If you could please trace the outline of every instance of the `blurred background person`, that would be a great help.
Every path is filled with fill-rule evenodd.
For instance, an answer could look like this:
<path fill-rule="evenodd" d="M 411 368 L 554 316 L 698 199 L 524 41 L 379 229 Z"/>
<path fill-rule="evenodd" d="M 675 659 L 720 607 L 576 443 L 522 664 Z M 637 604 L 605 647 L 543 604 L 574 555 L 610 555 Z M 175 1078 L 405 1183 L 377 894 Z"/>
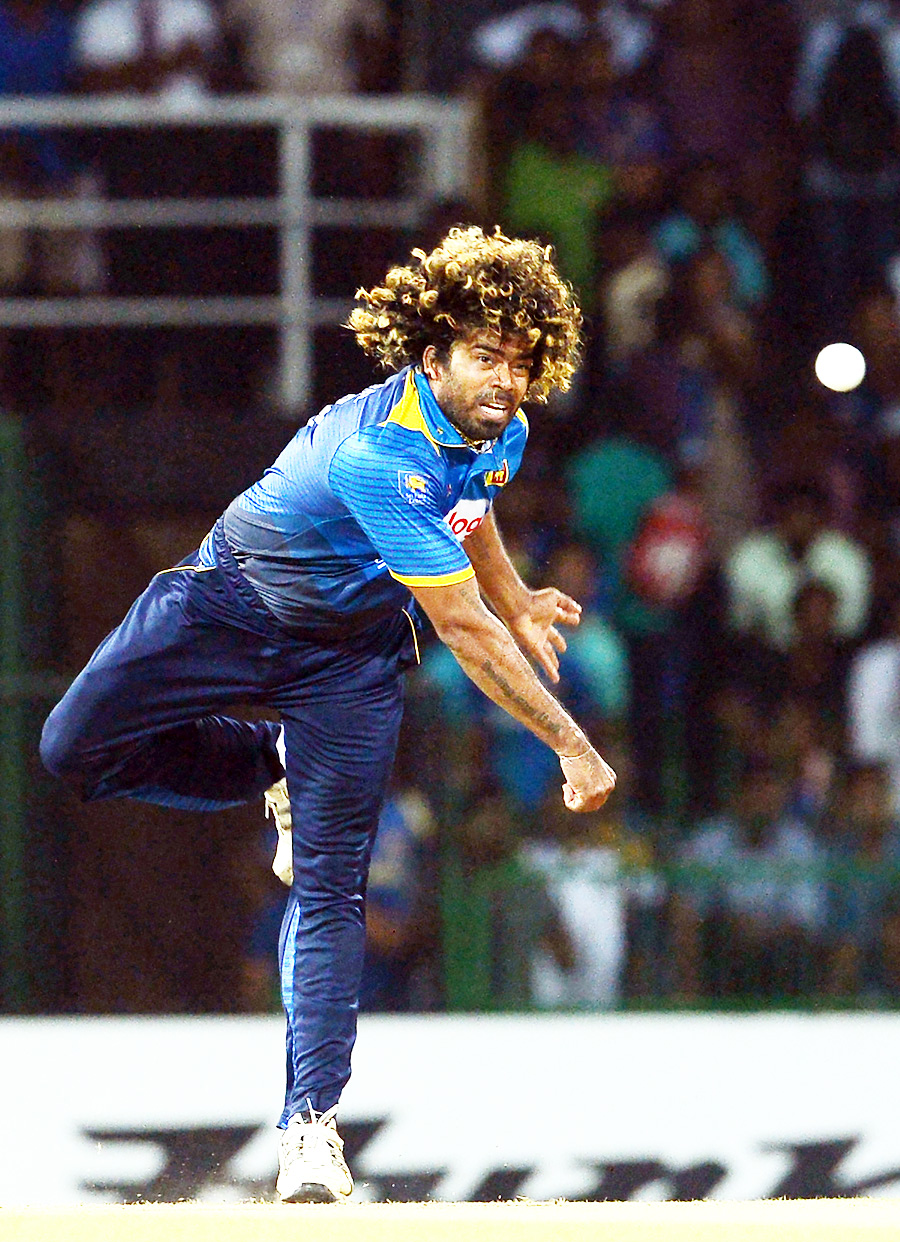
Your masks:
<path fill-rule="evenodd" d="M 527 862 L 522 852 L 520 821 L 504 796 L 487 790 L 452 824 L 443 853 L 440 888 L 446 1000 L 450 1010 L 479 1011 L 530 1009 L 534 1002 L 532 975 L 536 954 L 547 954 L 565 974 L 575 968 L 575 950 L 545 878 Z"/>
<path fill-rule="evenodd" d="M 574 824 L 571 816 L 557 815 L 552 796 L 541 806 L 536 834 L 523 844 L 523 859 L 545 879 L 572 947 L 572 961 L 563 967 L 552 954 L 539 947 L 533 959 L 534 1001 L 539 1008 L 576 1009 L 615 1009 L 627 999 L 662 994 L 664 984 L 662 912 L 665 890 L 652 869 L 657 860 L 654 826 L 642 815 L 631 794 L 631 764 L 626 740 L 610 745 L 617 764 L 617 803 Z"/>
<path fill-rule="evenodd" d="M 857 761 L 884 765 L 889 777 L 895 811 L 900 812 L 900 584 L 896 586 L 886 601 L 883 625 L 870 639 L 859 646 L 850 663 L 847 688 L 849 753 Z"/>
<path fill-rule="evenodd" d="M 0 5 L 0 97 L 46 98 L 65 95 L 72 89 L 75 73 L 75 15 L 71 6 L 48 0 L 1 0 Z M 76 229 L 31 229 L 19 226 L 0 226 L 0 296 L 64 296 L 87 291 L 96 279 L 89 242 Z M 75 198 L 85 188 L 83 172 L 70 137 L 64 131 L 22 130 L 0 132 L 0 196 L 15 201 Z M 11 356 L 12 335 L 7 329 L 0 328 L 0 403 L 33 405 L 35 394 L 29 391 L 29 382 L 58 409 L 64 409 L 72 395 L 71 360 L 58 333 L 43 339 L 44 365 L 30 374 L 21 357 Z"/>
<path fill-rule="evenodd" d="M 810 579 L 817 579 L 830 587 L 836 597 L 835 630 L 843 639 L 860 639 L 870 616 L 872 564 L 865 548 L 857 540 L 830 525 L 826 493 L 818 480 L 801 476 L 778 484 L 773 498 L 774 520 L 749 532 L 733 549 L 724 566 L 729 596 L 728 623 L 739 634 L 754 633 L 765 646 L 785 652 L 795 634 L 794 603 L 799 588 Z"/>
<path fill-rule="evenodd" d="M 811 328 L 827 331 L 845 330 L 855 285 L 882 275 L 900 240 L 897 222 L 900 193 L 900 20 L 890 0 L 854 0 L 842 6 L 833 6 L 805 29 L 793 90 L 792 107 L 801 132 L 801 201 L 808 220 L 811 251 L 807 271 Z"/>
<path fill-rule="evenodd" d="M 612 1009 L 621 1001 L 626 957 L 626 901 L 620 874 L 619 842 L 609 822 L 598 816 L 585 817 L 585 822 L 573 825 L 571 816 L 557 816 L 548 804 L 540 810 L 540 836 L 528 843 L 523 852 L 529 866 L 544 878 L 572 948 L 572 959 L 562 966 L 551 953 L 538 947 L 533 960 L 533 995 L 536 1006 L 546 1009 Z"/>
<path fill-rule="evenodd" d="M 700 824 L 677 852 L 678 872 L 671 903 L 672 932 L 678 994 L 689 1000 L 699 998 L 773 1000 L 808 996 L 816 985 L 820 964 L 821 935 L 826 917 L 826 888 L 821 874 L 822 850 L 807 828 L 785 814 L 786 785 L 774 765 L 762 755 L 746 758 L 736 784 L 732 806 L 723 815 Z"/>
<path fill-rule="evenodd" d="M 78 11 L 75 35 L 76 89 L 84 96 L 128 95 L 163 101 L 172 108 L 190 111 L 217 92 L 224 50 L 222 13 L 211 0 L 86 0 Z M 83 141 L 98 193 L 113 201 L 210 197 L 227 166 L 229 143 L 222 133 L 185 125 L 174 132 L 164 124 L 94 129 Z M 208 329 L 147 328 L 102 330 L 94 341 L 96 362 L 102 377 L 97 387 L 98 399 L 140 408 L 152 405 L 163 392 L 175 395 L 176 407 L 195 404 L 204 390 L 223 394 L 221 349 L 215 350 L 215 332 Z M 103 291 L 115 296 L 210 294 L 220 292 L 235 259 L 221 230 L 147 227 L 120 227 L 104 231 L 101 239 Z"/>
<path fill-rule="evenodd" d="M 882 1003 L 896 998 L 898 979 L 891 956 L 891 940 L 900 910 L 900 822 L 894 809 L 889 776 L 884 766 L 874 763 L 849 764 L 830 814 L 823 820 L 822 833 L 829 855 L 829 904 L 828 911 L 829 957 L 824 985 L 830 994 L 865 1003 Z"/>
<path fill-rule="evenodd" d="M 584 155 L 612 168 L 616 203 L 638 214 L 660 209 L 666 192 L 671 160 L 668 139 L 657 101 L 638 75 L 623 77 L 617 75 L 613 48 L 608 37 L 598 32 L 585 37 L 577 48 L 575 66 L 576 146 Z"/>
<path fill-rule="evenodd" d="M 561 274 L 574 285 L 588 314 L 596 303 L 598 274 L 596 240 L 600 217 L 613 200 L 615 189 L 613 166 L 597 154 L 583 155 L 577 148 L 572 92 L 560 87 L 542 94 L 531 108 L 523 137 L 513 142 L 509 148 L 499 213 L 505 225 L 518 235 L 539 236 L 553 244 L 558 255 Z"/>
<path fill-rule="evenodd" d="M 363 90 L 384 91 L 393 85 L 390 61 L 392 46 L 389 32 L 387 6 L 376 0 L 247 0 L 222 0 L 220 7 L 252 87 L 262 93 L 275 95 L 340 94 Z"/>
<path fill-rule="evenodd" d="M 730 761 L 756 749 L 768 753 L 790 780 L 789 808 L 812 827 L 830 799 L 838 767 L 847 747 L 847 682 L 853 647 L 837 633 L 835 621 L 837 599 L 832 587 L 813 578 L 799 588 L 793 604 L 794 632 L 786 651 L 779 651 L 753 633 L 732 635 L 726 646 L 725 668 L 717 700 L 717 718 L 725 733 L 725 772 L 730 773 Z"/>
<path fill-rule="evenodd" d="M 791 64 L 794 38 L 790 9 L 778 2 L 761 6 L 745 6 L 737 0 L 671 0 L 660 9 L 652 69 L 674 158 L 681 164 L 707 158 L 742 171 L 745 198 L 755 218 L 769 223 L 783 198 L 784 164 L 789 152 L 783 85 L 786 67 Z"/>
<path fill-rule="evenodd" d="M 670 265 L 683 263 L 699 252 L 710 248 L 723 257 L 728 267 L 727 287 L 729 300 L 737 307 L 762 310 L 771 296 L 771 282 L 765 253 L 736 210 L 734 186 L 730 166 L 723 161 L 706 156 L 682 167 L 674 187 L 672 208 L 664 214 L 654 232 L 654 241 L 662 256 Z"/>

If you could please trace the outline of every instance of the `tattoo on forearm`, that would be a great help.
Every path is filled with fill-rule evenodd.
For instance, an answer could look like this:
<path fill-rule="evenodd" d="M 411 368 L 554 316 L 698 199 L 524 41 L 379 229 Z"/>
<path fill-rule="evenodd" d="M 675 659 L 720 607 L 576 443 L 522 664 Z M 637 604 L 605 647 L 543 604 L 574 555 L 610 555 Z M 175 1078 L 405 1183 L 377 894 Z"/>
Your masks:
<path fill-rule="evenodd" d="M 503 693 L 518 709 L 522 715 L 544 729 L 549 735 L 557 736 L 563 731 L 560 723 L 554 720 L 545 712 L 535 708 L 522 694 L 515 690 L 500 670 L 495 667 L 492 661 L 484 660 L 480 666 L 482 671 Z"/>

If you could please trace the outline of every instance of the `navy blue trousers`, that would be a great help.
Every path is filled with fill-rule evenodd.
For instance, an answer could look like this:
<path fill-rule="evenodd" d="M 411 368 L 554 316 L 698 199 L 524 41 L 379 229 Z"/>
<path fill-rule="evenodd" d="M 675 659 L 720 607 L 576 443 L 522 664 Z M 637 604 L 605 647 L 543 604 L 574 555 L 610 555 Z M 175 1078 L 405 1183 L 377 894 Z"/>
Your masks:
<path fill-rule="evenodd" d="M 280 725 L 267 721 L 248 722 L 223 714 L 240 703 L 276 708 L 284 727 L 293 824 L 294 882 L 287 904 L 280 941 L 281 986 L 287 1019 L 287 1090 L 281 1124 L 309 1105 L 321 1112 L 336 1104 L 350 1075 L 365 938 L 364 902 L 372 845 L 394 758 L 403 705 L 403 670 L 416 661 L 414 628 L 404 610 L 343 640 L 292 636 L 272 615 L 236 566 L 217 530 L 218 568 L 200 568 L 192 561 L 157 575 L 114 631 L 101 644 L 45 723 L 41 744 L 43 762 L 53 773 L 75 784 L 84 800 L 129 797 L 177 808 L 209 810 L 253 800 L 285 773 L 275 747 Z"/>

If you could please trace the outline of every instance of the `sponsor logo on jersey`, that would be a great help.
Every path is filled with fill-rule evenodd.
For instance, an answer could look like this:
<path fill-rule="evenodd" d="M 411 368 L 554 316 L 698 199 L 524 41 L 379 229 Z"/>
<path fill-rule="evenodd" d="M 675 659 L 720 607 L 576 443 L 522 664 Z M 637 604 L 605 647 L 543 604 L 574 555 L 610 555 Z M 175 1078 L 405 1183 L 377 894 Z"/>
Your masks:
<path fill-rule="evenodd" d="M 427 481 L 422 475 L 401 471 L 398 476 L 400 493 L 411 503 L 416 504 L 423 503 L 427 498 Z"/>
<path fill-rule="evenodd" d="M 488 501 L 484 499 L 459 500 L 453 510 L 445 516 L 445 520 L 450 529 L 456 537 L 462 541 L 482 524 L 489 507 Z"/>
<path fill-rule="evenodd" d="M 490 486 L 504 487 L 509 480 L 509 473 L 508 462 L 505 458 L 501 469 L 488 471 L 485 474 L 485 485 Z"/>

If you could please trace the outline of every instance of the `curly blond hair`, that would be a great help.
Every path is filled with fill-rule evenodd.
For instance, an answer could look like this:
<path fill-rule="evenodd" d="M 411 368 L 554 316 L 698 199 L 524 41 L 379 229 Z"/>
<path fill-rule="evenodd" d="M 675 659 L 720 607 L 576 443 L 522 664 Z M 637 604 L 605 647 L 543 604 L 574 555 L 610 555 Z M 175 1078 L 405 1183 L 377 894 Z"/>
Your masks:
<path fill-rule="evenodd" d="M 408 364 L 420 362 L 425 348 L 431 345 L 446 359 L 455 340 L 475 330 L 494 329 L 502 335 L 525 335 L 533 347 L 532 371 L 526 398 L 543 402 L 554 388 L 566 392 L 581 359 L 582 314 L 572 288 L 559 275 L 553 263 L 551 248 L 534 241 L 508 238 L 497 228 L 491 236 L 476 226 L 453 228 L 430 254 L 414 249 L 410 265 L 390 268 L 382 285 L 357 291 L 357 305 L 346 322 L 362 348 L 388 369 L 396 370 Z"/>

